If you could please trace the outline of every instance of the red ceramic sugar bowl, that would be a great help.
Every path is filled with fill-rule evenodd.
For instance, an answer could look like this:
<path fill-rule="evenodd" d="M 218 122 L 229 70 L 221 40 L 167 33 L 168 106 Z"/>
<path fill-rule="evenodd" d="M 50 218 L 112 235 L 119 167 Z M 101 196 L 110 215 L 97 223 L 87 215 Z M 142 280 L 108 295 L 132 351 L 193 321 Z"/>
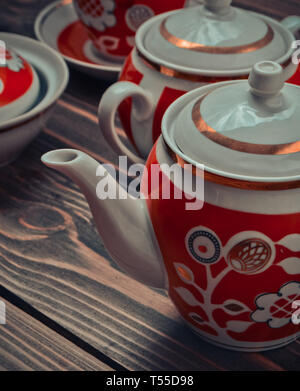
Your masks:
<path fill-rule="evenodd" d="M 30 109 L 36 101 L 39 93 L 40 85 L 39 79 L 33 67 L 22 57 L 18 53 L 12 49 L 6 47 L 5 52 L 5 56 L 0 66 L 0 124 L 5 121 L 14 118 Z"/>

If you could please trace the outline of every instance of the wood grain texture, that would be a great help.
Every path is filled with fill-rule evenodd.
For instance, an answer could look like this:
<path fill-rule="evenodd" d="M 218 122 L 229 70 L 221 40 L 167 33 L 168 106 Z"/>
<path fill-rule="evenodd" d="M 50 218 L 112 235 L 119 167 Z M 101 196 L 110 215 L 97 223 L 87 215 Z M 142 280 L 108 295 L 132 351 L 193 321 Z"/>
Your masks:
<path fill-rule="evenodd" d="M 108 371 L 112 369 L 85 352 L 67 340 L 8 302 L 4 300 L 6 307 L 6 325 L 0 325 L 0 370 L 30 371 L 28 370 L 47 371 L 53 370 L 58 371 L 66 370 L 71 371 L 77 371 L 81 370 L 88 371 Z"/>
<path fill-rule="evenodd" d="M 72 70 L 70 84 L 55 108 L 54 114 L 44 131 L 14 164 L 0 170 L 0 284 L 8 289 L 92 346 L 131 370 L 299 370 L 300 343 L 296 342 L 282 349 L 262 354 L 232 352 L 217 348 L 200 340 L 183 324 L 171 302 L 164 292 L 150 289 L 131 279 L 119 269 L 106 252 L 96 231 L 86 202 L 76 185 L 67 178 L 43 166 L 40 161 L 40 156 L 49 150 L 66 147 L 83 149 L 102 162 L 110 162 L 117 165 L 119 160 L 100 135 L 97 124 L 96 113 L 99 98 L 107 86 L 105 82 L 97 81 Z M 25 0 L 9 0 L 2 7 L 0 28 L 30 35 L 33 20 L 38 10 L 50 1 Z M 234 3 L 281 18 L 299 10 L 299 2 L 291 0 L 283 2 L 279 0 L 248 1 Z"/>
<path fill-rule="evenodd" d="M 240 0 L 236 1 L 233 1 L 233 5 L 246 9 L 253 11 L 262 13 L 268 16 L 274 17 L 279 20 L 287 16 L 292 15 L 299 15 L 299 9 L 300 5 L 299 0 L 252 0 L 254 1 L 248 0 Z"/>

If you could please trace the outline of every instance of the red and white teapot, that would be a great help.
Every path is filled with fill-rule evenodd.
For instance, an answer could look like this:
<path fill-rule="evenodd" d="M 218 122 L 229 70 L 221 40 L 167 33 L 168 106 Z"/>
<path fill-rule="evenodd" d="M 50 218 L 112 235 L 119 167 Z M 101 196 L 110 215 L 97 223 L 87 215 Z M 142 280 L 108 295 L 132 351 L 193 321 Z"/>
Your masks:
<path fill-rule="evenodd" d="M 164 112 L 173 101 L 188 91 L 206 84 L 235 79 L 246 79 L 253 65 L 257 62 L 265 60 L 276 61 L 284 67 L 287 81 L 295 72 L 298 66 L 292 63 L 294 33 L 300 26 L 300 18 L 295 16 L 287 18 L 280 23 L 266 16 L 232 7 L 230 0 L 206 0 L 203 6 L 161 14 L 144 23 L 137 32 L 135 48 L 126 60 L 118 82 L 109 88 L 101 99 L 99 107 L 99 126 L 110 146 L 119 154 L 127 155 L 132 161 L 140 162 L 148 156 L 153 144 L 161 132 L 161 122 Z M 127 135 L 139 156 L 128 150 L 119 138 L 114 125 L 114 117 L 118 109 L 121 121 Z"/>
<path fill-rule="evenodd" d="M 39 79 L 33 67 L 23 58 L 14 51 L 14 50 L 6 48 L 7 49 L 2 48 L 1 54 L 3 50 L 3 60 L 0 65 L 0 123 L 1 123 L 22 114 L 32 107 L 37 99 L 40 91 L 40 84 Z"/>
<path fill-rule="evenodd" d="M 162 133 L 148 158 L 141 185 L 141 197 L 133 198 L 117 185 L 115 179 L 96 161 L 82 152 L 74 150 L 60 150 L 47 153 L 41 158 L 45 164 L 70 176 L 80 187 L 88 200 L 99 232 L 107 249 L 124 270 L 138 280 L 155 287 L 167 289 L 171 299 L 183 318 L 194 331 L 209 342 L 229 349 L 251 351 L 274 349 L 293 341 L 300 335 L 300 326 L 295 319 L 296 306 L 300 299 L 300 142 L 299 132 L 300 110 L 300 88 L 284 82 L 285 71 L 276 62 L 261 62 L 254 66 L 248 81 L 233 81 L 207 85 L 186 94 L 174 102 L 165 113 L 162 123 Z M 117 197 L 110 199 L 98 189 L 117 188 Z M 188 183 L 197 186 L 194 194 Z"/>

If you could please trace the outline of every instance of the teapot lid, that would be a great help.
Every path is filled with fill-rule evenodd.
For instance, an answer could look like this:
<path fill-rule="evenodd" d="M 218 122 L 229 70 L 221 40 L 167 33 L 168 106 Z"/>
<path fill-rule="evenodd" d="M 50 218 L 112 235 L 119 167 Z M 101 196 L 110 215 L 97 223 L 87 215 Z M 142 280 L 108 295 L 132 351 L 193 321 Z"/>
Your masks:
<path fill-rule="evenodd" d="M 23 58 L 12 49 L 5 47 L 5 59 L 0 64 L 0 123 L 4 122 L 21 114 L 28 110 L 34 103 L 38 96 L 40 83 L 37 74 L 31 65 Z"/>
<path fill-rule="evenodd" d="M 282 67 L 275 62 L 265 61 L 256 64 L 251 72 L 248 80 L 234 81 L 213 84 L 199 88 L 185 95 L 172 104 L 165 114 L 162 125 L 164 138 L 169 147 L 184 160 L 195 165 L 203 164 L 206 171 L 219 175 L 242 180 L 257 181 L 279 181 L 300 179 L 300 135 L 299 131 L 300 115 L 300 87 L 284 82 L 284 73 Z"/>
<path fill-rule="evenodd" d="M 272 60 L 283 64 L 291 55 L 291 45 L 293 38 L 292 34 L 279 23 L 270 18 L 231 6 L 231 0 L 205 0 L 204 4 L 196 7 L 178 10 L 156 16 L 142 25 L 136 37 L 137 48 L 141 55 L 153 63 L 181 72 L 196 74 L 210 75 L 235 74 L 235 75 L 248 74 L 255 63 L 264 60 Z"/>

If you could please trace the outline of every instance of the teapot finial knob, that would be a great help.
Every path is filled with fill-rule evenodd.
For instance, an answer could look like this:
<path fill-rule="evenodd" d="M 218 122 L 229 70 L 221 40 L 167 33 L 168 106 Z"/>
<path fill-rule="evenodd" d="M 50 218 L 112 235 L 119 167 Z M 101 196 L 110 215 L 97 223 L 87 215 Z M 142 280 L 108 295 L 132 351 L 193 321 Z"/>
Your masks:
<path fill-rule="evenodd" d="M 206 8 L 215 13 L 221 14 L 226 13 L 227 13 L 229 9 L 232 2 L 232 0 L 205 0 L 204 2 Z"/>
<path fill-rule="evenodd" d="M 283 70 L 282 66 L 275 62 L 269 61 L 263 61 L 254 65 L 248 79 L 249 84 L 251 88 L 251 92 L 255 95 L 268 97 L 269 96 L 277 95 L 283 87 L 285 82 L 283 74 Z"/>

